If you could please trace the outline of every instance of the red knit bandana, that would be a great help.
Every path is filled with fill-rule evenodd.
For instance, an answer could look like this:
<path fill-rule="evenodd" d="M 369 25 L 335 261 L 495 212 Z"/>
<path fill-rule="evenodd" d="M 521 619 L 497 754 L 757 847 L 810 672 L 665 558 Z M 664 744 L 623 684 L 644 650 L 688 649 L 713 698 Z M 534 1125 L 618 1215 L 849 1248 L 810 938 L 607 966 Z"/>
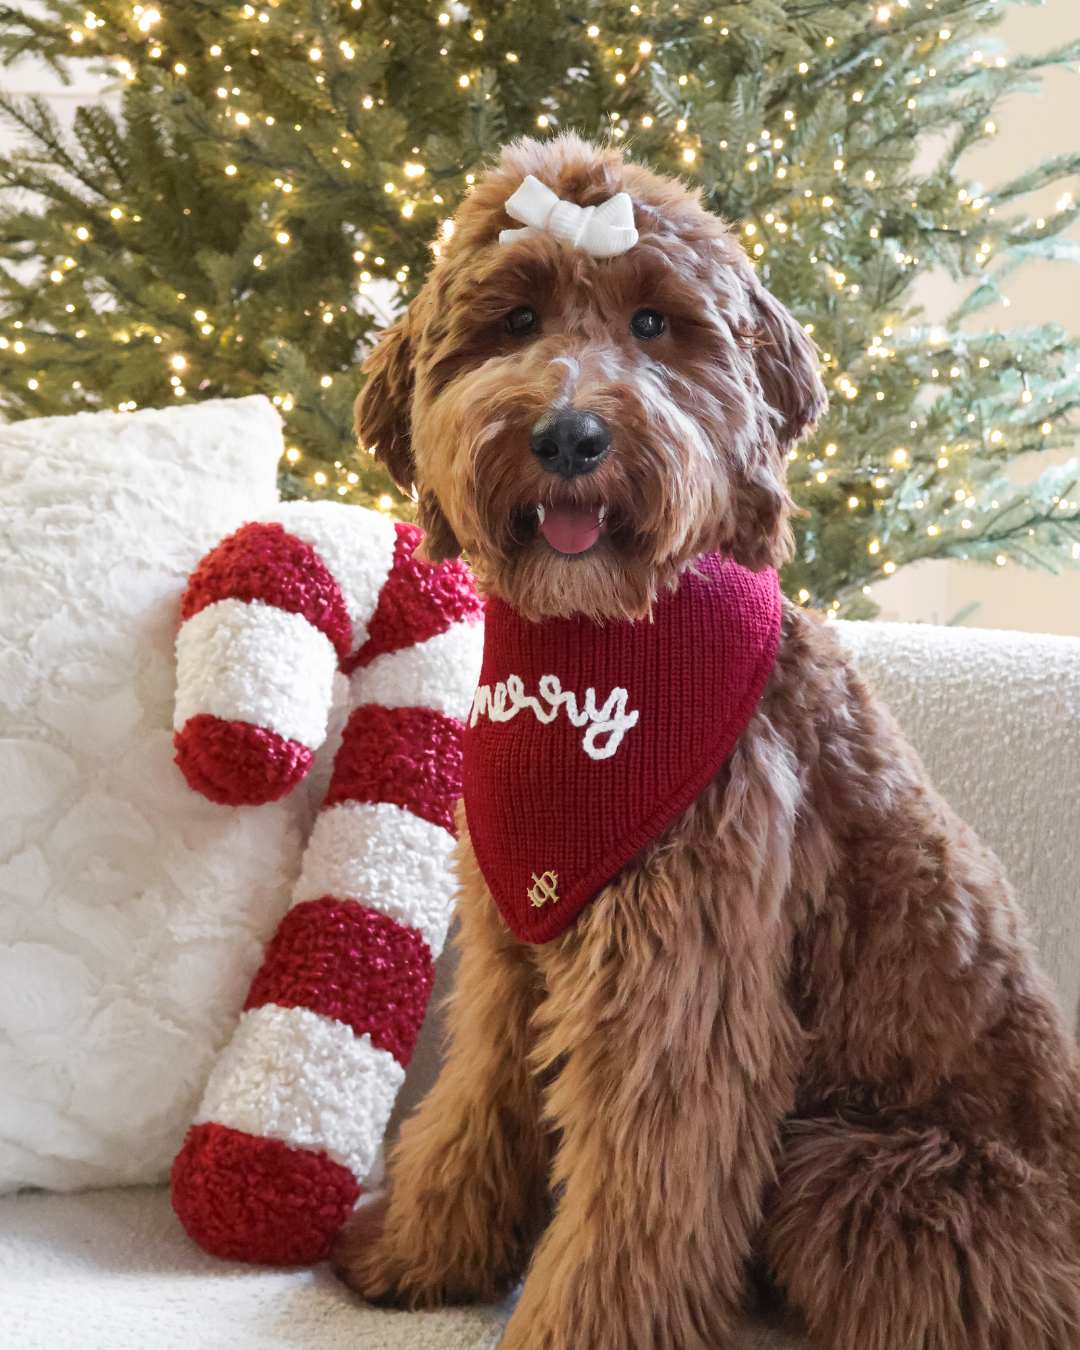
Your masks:
<path fill-rule="evenodd" d="M 657 601 L 651 621 L 598 623 L 583 617 L 530 623 L 494 597 L 487 604 L 482 671 L 464 736 L 464 801 L 470 837 L 480 868 L 509 927 L 522 940 L 540 944 L 561 935 L 604 884 L 695 799 L 722 766 L 755 711 L 775 661 L 781 625 L 781 596 L 775 571 L 752 572 L 719 555 L 704 555 L 683 575 L 677 590 Z"/>

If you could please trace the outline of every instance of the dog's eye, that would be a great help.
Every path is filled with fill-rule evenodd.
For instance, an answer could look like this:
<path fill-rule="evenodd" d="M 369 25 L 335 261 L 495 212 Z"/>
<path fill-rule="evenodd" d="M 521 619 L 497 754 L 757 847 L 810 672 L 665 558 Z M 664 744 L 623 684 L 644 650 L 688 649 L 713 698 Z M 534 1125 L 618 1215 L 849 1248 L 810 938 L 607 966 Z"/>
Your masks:
<path fill-rule="evenodd" d="M 664 316 L 654 309 L 641 309 L 634 314 L 630 322 L 631 331 L 638 339 L 647 340 L 660 336 L 664 331 L 666 326 Z"/>
<path fill-rule="evenodd" d="M 514 336 L 524 336 L 537 330 L 539 326 L 539 318 L 534 309 L 529 306 L 520 306 L 511 311 L 505 319 L 505 325 L 508 332 Z"/>

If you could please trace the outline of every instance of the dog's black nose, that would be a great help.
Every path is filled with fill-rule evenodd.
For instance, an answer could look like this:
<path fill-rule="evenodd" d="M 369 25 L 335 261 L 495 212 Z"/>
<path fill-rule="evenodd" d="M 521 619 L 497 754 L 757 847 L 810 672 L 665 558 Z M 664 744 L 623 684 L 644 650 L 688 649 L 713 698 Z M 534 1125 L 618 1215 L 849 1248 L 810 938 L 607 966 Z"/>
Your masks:
<path fill-rule="evenodd" d="M 547 413 L 536 422 L 531 431 L 531 448 L 545 469 L 568 479 L 591 472 L 602 462 L 609 452 L 611 437 L 606 423 L 596 414 L 585 411 L 566 410 Z"/>

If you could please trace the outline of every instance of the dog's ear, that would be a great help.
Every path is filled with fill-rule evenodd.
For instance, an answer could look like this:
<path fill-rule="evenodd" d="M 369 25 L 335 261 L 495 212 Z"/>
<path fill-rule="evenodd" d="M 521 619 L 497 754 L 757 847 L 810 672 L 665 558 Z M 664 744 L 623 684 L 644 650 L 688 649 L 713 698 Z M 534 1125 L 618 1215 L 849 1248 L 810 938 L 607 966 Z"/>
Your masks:
<path fill-rule="evenodd" d="M 367 378 L 355 404 L 354 421 L 359 445 L 372 451 L 402 491 L 410 495 L 414 486 L 415 468 L 411 445 L 411 406 L 413 390 L 412 344 L 410 340 L 407 313 L 385 331 L 361 367 Z"/>
<path fill-rule="evenodd" d="M 777 448 L 786 453 L 817 421 L 827 405 L 827 394 L 821 377 L 816 349 L 810 338 L 788 309 L 766 289 L 748 265 L 750 298 L 754 319 L 754 330 L 749 335 L 762 388 L 767 403 L 779 416 L 775 429 Z"/>
<path fill-rule="evenodd" d="M 403 492 L 417 499 L 417 521 L 425 533 L 417 551 L 419 556 L 431 562 L 439 562 L 460 556 L 461 546 L 434 495 L 418 485 L 411 436 L 411 408 L 414 386 L 414 367 L 409 313 L 386 330 L 363 364 L 366 381 L 356 401 L 354 415 L 356 434 L 361 446 L 371 449 Z"/>
<path fill-rule="evenodd" d="M 786 485 L 786 453 L 816 422 L 828 403 L 814 344 L 786 307 L 766 290 L 748 263 L 745 277 L 754 322 L 745 339 L 752 352 L 763 395 L 771 411 L 771 427 L 748 464 L 740 469 L 739 506 L 731 552 L 738 562 L 754 570 L 768 566 L 779 567 L 790 558 L 794 545 L 789 519 L 793 504 Z"/>
<path fill-rule="evenodd" d="M 424 536 L 416 551 L 421 558 L 433 563 L 443 562 L 461 556 L 462 548 L 449 521 L 434 494 L 429 491 L 420 491 L 417 510 L 417 522 L 424 531 Z"/>

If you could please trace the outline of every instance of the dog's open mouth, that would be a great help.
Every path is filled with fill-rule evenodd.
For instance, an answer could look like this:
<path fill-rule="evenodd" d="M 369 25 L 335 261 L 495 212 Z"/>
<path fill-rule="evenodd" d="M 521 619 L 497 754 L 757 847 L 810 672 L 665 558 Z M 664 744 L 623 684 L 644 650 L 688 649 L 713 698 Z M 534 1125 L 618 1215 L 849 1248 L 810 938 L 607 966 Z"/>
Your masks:
<path fill-rule="evenodd" d="M 625 516 L 602 501 L 553 501 L 522 503 L 513 509 L 511 517 L 511 537 L 518 547 L 543 544 L 557 555 L 568 558 L 580 557 L 606 542 L 614 546 L 624 546 L 627 538 L 628 522 Z"/>
<path fill-rule="evenodd" d="M 539 502 L 536 507 L 536 515 L 539 532 L 551 548 L 565 555 L 576 555 L 586 551 L 595 545 L 605 527 L 607 504 L 557 504 L 545 505 Z"/>

